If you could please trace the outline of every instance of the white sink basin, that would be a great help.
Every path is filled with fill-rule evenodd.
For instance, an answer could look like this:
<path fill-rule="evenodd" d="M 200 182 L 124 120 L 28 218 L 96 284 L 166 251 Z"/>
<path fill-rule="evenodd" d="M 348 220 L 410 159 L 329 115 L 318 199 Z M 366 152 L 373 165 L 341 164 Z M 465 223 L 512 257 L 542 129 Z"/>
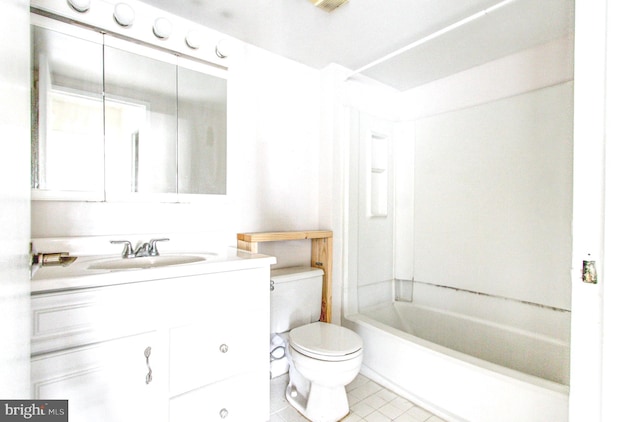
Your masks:
<path fill-rule="evenodd" d="M 111 258 L 97 261 L 89 265 L 86 269 L 95 270 L 117 270 L 140 269 L 179 265 L 204 261 L 205 257 L 194 255 L 161 255 L 157 256 L 142 257 L 130 258 Z"/>

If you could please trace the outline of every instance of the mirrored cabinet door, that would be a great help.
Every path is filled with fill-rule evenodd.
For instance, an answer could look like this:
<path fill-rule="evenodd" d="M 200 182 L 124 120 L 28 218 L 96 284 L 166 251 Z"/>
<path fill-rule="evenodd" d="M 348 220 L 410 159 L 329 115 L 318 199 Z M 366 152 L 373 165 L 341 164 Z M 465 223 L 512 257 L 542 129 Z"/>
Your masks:
<path fill-rule="evenodd" d="M 175 56 L 125 43 L 120 40 L 105 38 L 104 61 L 106 165 L 107 186 L 107 199 L 125 197 L 131 194 L 175 194 L 177 190 L 177 137 L 176 60 Z"/>
<path fill-rule="evenodd" d="M 227 89 L 226 80 L 214 68 L 180 60 L 178 70 L 178 190 L 179 194 L 226 194 L 226 187 Z"/>
<path fill-rule="evenodd" d="M 108 35 L 32 14 L 32 199 L 100 201 L 134 201 L 185 202 L 202 199 L 206 195 L 226 195 L 227 95 L 226 71 L 209 65 Z"/>
<path fill-rule="evenodd" d="M 102 200 L 104 196 L 104 158 L 102 76 L 103 63 L 101 34 L 66 26 L 31 26 L 32 46 L 32 184 L 35 199 L 59 196 L 85 199 Z"/>

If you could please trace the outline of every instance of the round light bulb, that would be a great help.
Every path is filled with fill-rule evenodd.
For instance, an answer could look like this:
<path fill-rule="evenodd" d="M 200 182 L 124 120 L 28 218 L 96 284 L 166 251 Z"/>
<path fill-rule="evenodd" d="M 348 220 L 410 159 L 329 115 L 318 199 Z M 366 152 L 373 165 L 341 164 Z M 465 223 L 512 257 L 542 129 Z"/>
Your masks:
<path fill-rule="evenodd" d="M 221 58 L 225 58 L 232 54 L 233 44 L 230 40 L 226 39 L 222 39 L 217 43 L 216 48 L 216 55 Z"/>
<path fill-rule="evenodd" d="M 79 12 L 83 13 L 89 10 L 91 2 L 91 0 L 68 0 L 68 4 L 74 9 Z"/>
<path fill-rule="evenodd" d="M 155 20 L 153 26 L 153 32 L 155 36 L 161 39 L 166 39 L 171 35 L 172 29 L 172 24 L 167 18 L 161 17 Z"/>
<path fill-rule="evenodd" d="M 193 30 L 188 32 L 185 38 L 185 43 L 186 41 L 187 46 L 193 49 L 198 49 L 201 47 L 202 43 L 202 39 L 201 34 L 197 31 Z"/>
<path fill-rule="evenodd" d="M 113 13 L 115 21 L 120 25 L 124 27 L 128 27 L 132 25 L 135 19 L 135 13 L 133 9 L 129 4 L 123 3 L 117 3 L 114 8 L 114 13 Z"/>

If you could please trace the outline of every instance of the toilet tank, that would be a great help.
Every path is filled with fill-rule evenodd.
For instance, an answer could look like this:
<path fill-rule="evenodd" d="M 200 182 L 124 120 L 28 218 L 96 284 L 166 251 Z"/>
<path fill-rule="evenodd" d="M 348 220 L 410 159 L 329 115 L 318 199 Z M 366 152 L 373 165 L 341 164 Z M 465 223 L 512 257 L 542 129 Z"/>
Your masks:
<path fill-rule="evenodd" d="M 271 283 L 272 287 L 270 304 L 271 308 L 271 333 L 283 333 L 299 326 L 314 322 L 319 320 L 321 312 L 323 273 L 321 269 L 309 267 L 291 267 L 271 270 Z"/>

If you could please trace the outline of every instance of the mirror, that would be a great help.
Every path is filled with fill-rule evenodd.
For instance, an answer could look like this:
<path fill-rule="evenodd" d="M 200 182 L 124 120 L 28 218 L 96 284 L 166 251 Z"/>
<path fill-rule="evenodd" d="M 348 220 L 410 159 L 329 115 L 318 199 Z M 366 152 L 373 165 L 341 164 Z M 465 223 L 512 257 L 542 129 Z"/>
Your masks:
<path fill-rule="evenodd" d="M 226 157 L 227 107 L 227 91 L 226 80 L 210 74 L 193 63 L 182 62 L 178 69 L 178 170 L 178 191 L 182 194 L 226 194 L 226 160 L 214 159 L 218 157 Z"/>
<path fill-rule="evenodd" d="M 82 39 L 63 33 L 32 26 L 32 188 L 45 192 L 65 191 L 101 197 L 104 189 L 104 166 L 102 90 L 102 52 L 101 37 Z"/>
<path fill-rule="evenodd" d="M 32 100 L 32 186 L 34 199 L 92 200 L 107 201 L 150 199 L 173 202 L 183 201 L 191 195 L 226 194 L 226 179 L 227 85 L 224 71 L 203 63 L 193 61 L 137 44 L 41 17 L 35 16 L 37 22 L 32 24 L 32 67 L 33 77 Z"/>
<path fill-rule="evenodd" d="M 107 198 L 125 196 L 132 193 L 152 194 L 177 192 L 177 97 L 175 57 L 163 54 L 145 55 L 139 53 L 152 53 L 156 51 L 141 51 L 133 52 L 105 45 L 104 54 L 106 180 Z"/>

